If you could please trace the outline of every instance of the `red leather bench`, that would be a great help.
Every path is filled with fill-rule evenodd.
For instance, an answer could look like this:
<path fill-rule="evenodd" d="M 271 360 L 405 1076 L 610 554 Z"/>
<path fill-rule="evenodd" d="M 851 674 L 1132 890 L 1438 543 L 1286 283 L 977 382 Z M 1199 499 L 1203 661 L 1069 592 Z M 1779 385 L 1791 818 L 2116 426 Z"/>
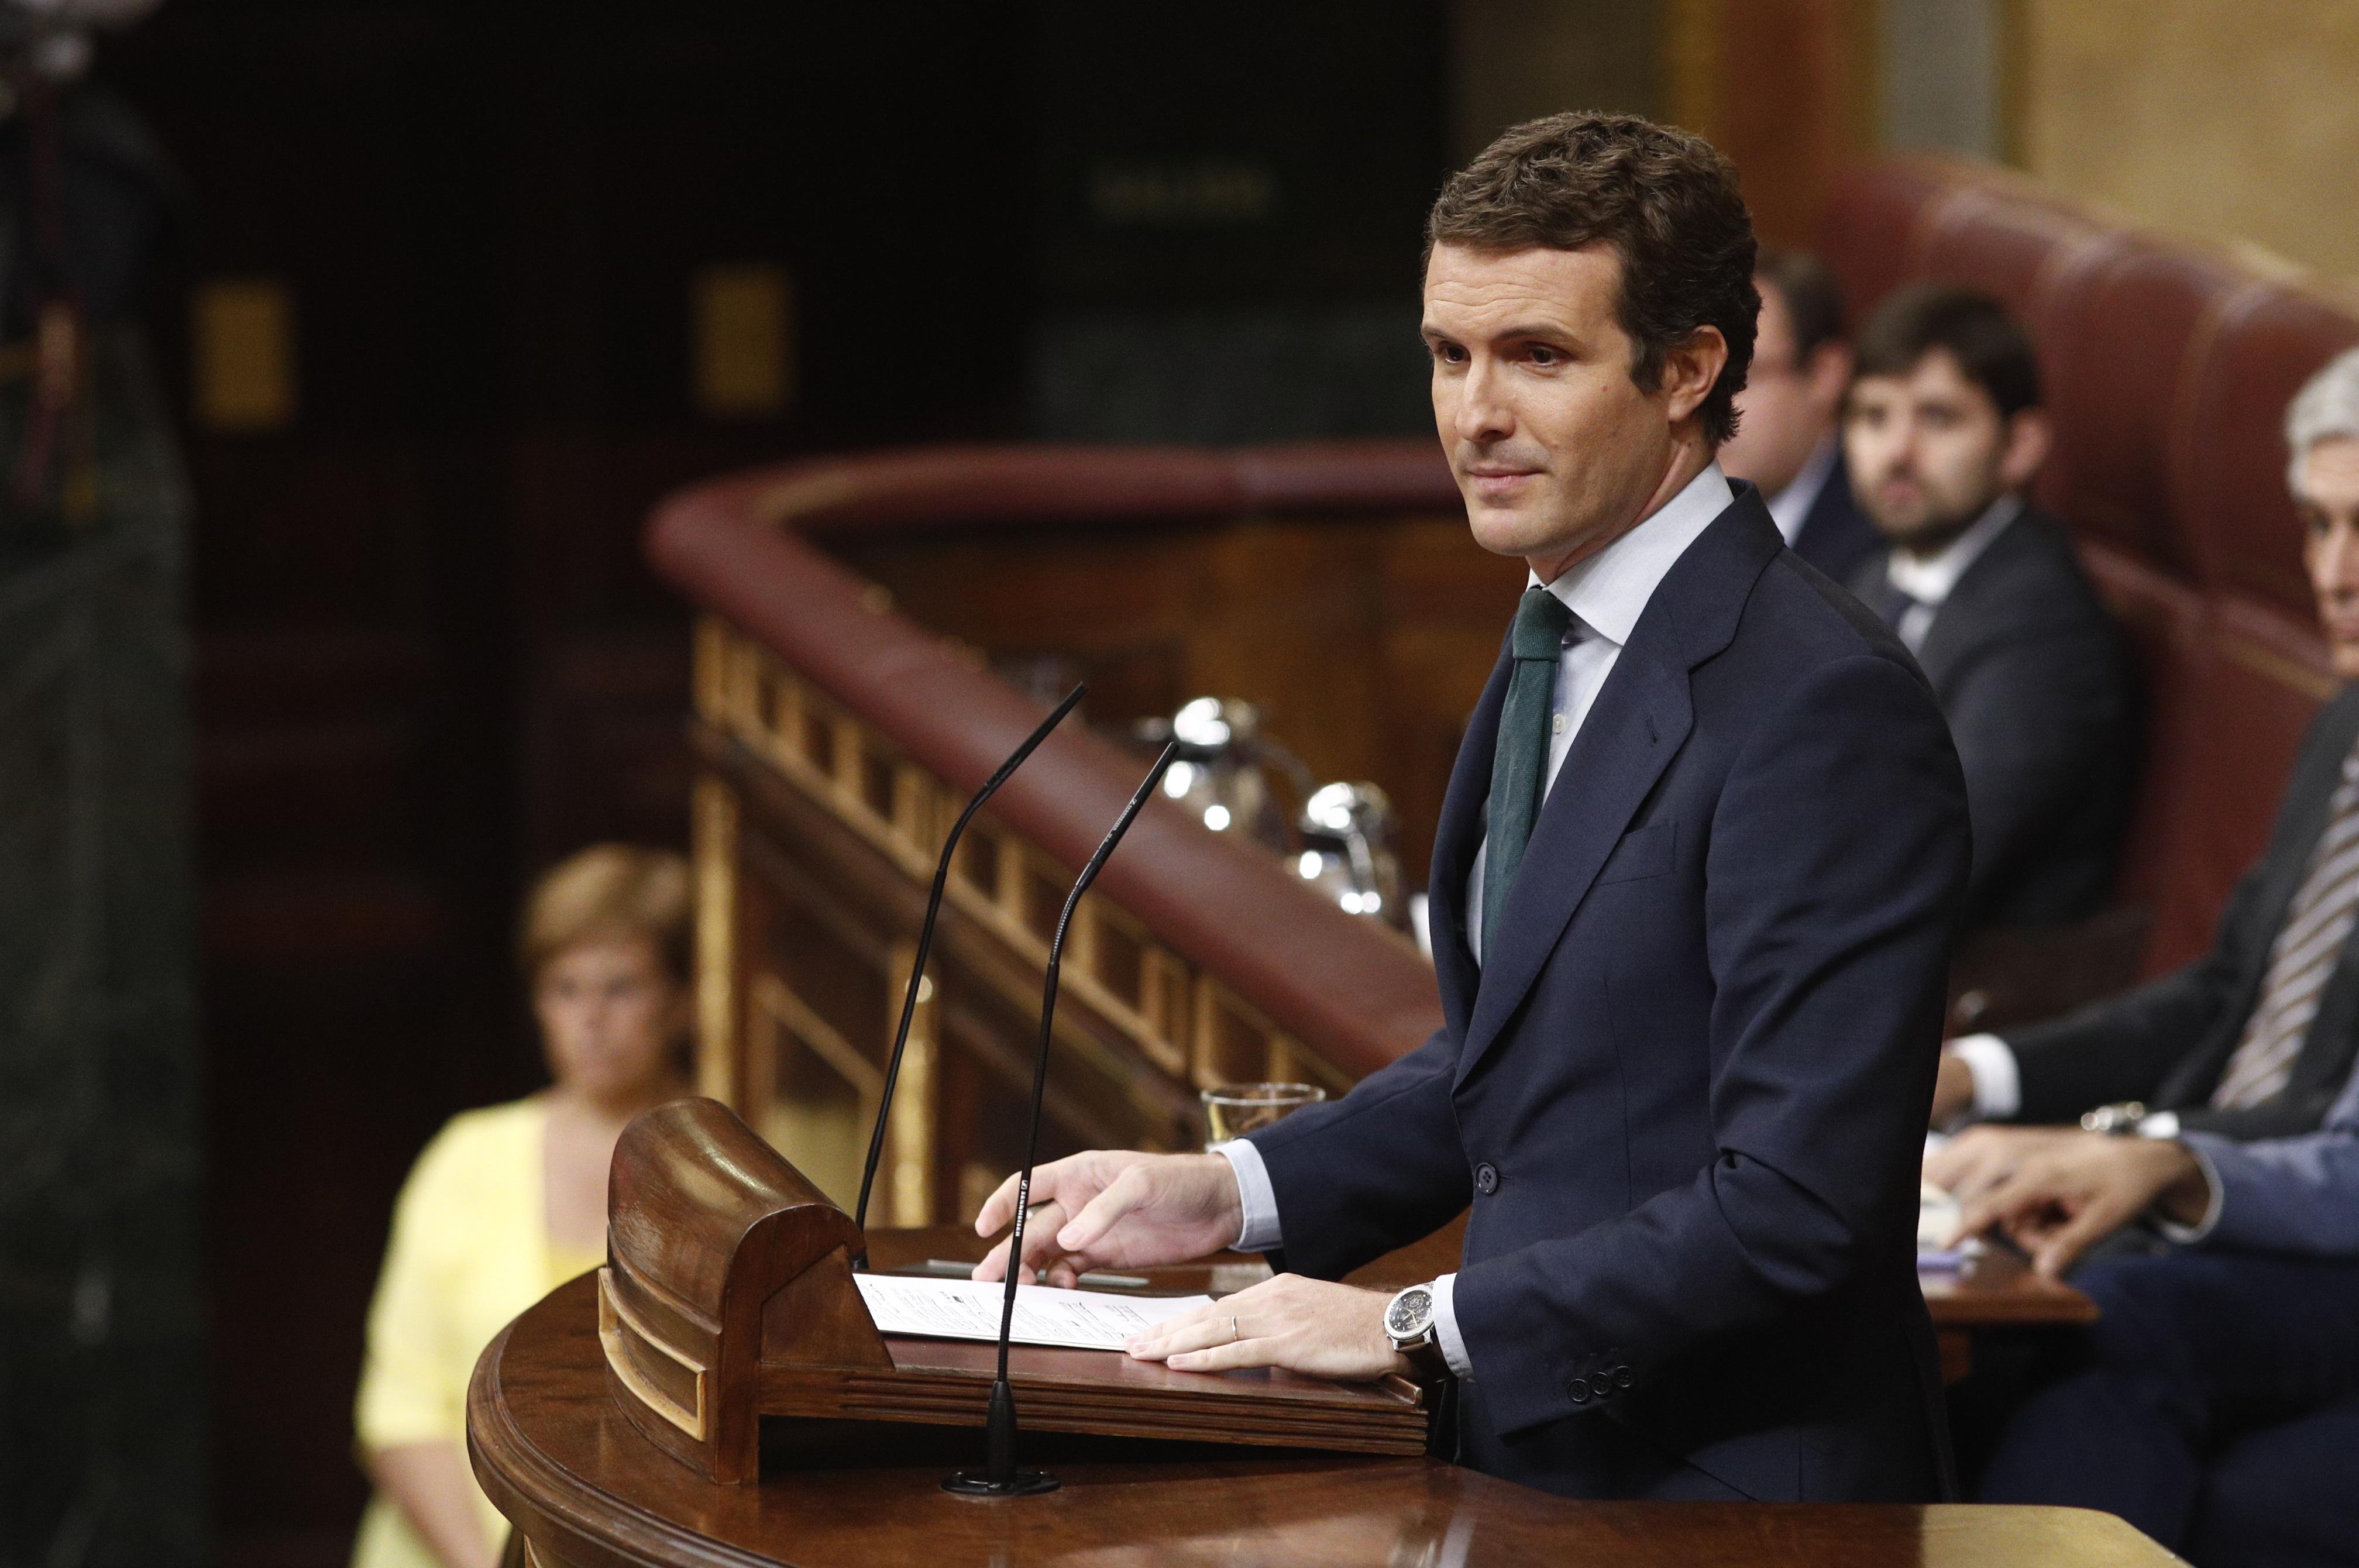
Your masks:
<path fill-rule="evenodd" d="M 2284 406 L 2308 376 L 2359 337 L 2359 310 L 2268 259 L 2163 241 L 1998 169 L 1934 158 L 1865 165 L 1841 182 L 1821 216 L 1818 243 L 1843 282 L 1854 320 L 1899 286 L 1927 279 L 1973 285 L 2000 297 L 2024 320 L 2038 343 L 2058 446 L 2037 487 L 2038 501 L 2073 528 L 2084 562 L 2136 646 L 2147 691 L 2147 758 L 2120 879 L 2121 911 L 2096 922 L 2080 953 L 2008 953 L 1962 996 L 1954 1023 L 2012 1021 L 2180 964 L 2202 952 L 2234 880 L 2261 851 L 2300 734 L 2334 687 L 2300 561 L 2300 528 L 2285 486 Z"/>

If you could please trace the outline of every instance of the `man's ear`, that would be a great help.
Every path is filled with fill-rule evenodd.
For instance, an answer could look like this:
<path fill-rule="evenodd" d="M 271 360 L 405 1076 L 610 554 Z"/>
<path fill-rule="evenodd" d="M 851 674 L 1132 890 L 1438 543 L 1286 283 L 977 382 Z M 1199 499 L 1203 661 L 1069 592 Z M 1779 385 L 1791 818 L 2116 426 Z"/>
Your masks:
<path fill-rule="evenodd" d="M 2009 419 L 2000 466 L 2000 478 L 2005 488 L 2012 492 L 2027 486 L 2047 459 L 2053 442 L 2052 424 L 2045 409 L 2032 407 L 2019 411 Z"/>
<path fill-rule="evenodd" d="M 1660 387 L 1668 395 L 1668 412 L 1675 423 L 1691 418 L 1709 396 L 1730 356 L 1726 341 L 1717 326 L 1704 325 L 1694 329 L 1686 339 L 1666 351 Z"/>

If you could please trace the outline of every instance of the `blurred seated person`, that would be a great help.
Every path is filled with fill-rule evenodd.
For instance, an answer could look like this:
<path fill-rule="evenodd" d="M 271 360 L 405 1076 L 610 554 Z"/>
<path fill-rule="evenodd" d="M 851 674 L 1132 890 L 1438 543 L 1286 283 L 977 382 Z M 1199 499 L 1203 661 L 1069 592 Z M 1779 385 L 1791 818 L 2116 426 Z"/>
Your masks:
<path fill-rule="evenodd" d="M 2353 939 L 2359 878 L 2359 686 L 2346 686 L 2312 723 L 2287 787 L 2268 848 L 2238 884 L 2204 958 L 2133 991 L 2035 1028 L 1951 1041 L 1940 1064 L 1932 1110 L 1936 1127 L 1964 1118 L 2035 1124 L 2071 1123 L 2095 1108 L 2113 1106 L 2106 1118 L 2163 1138 L 2193 1129 L 2245 1139 L 2314 1131 L 2350 1073 L 2359 1039 L 2359 955 Z M 2359 680 L 2359 350 L 2325 366 L 2289 404 L 2287 421 L 2292 493 L 2306 526 L 2305 561 L 2338 679 Z M 2028 1129 L 1979 1127 L 1928 1161 L 1928 1178 L 1947 1188 L 1995 1180 Z"/>
<path fill-rule="evenodd" d="M 2359 1075 L 2346 1074 L 2321 1131 L 2242 1142 L 2191 1129 L 2172 1139 L 2056 1130 L 1965 1206 L 1968 1232 L 1999 1231 L 2030 1252 L 2042 1273 L 2058 1275 L 2109 1234 L 2143 1219 L 2164 1233 L 2170 1250 L 2098 1257 L 2074 1275 L 2102 1314 L 2047 1367 L 2037 1389 L 2008 1419 L 1973 1493 L 1979 1502 L 2084 1507 L 2114 1512 L 2202 1568 L 2288 1568 L 2294 1564 L 2351 1563 L 2359 1551 Z M 2343 441 L 2338 484 L 2343 499 L 2332 550 L 2352 551 L 2359 509 L 2359 441 Z"/>
<path fill-rule="evenodd" d="M 604 1263 L 607 1171 L 621 1128 L 638 1113 L 685 1093 L 691 900 L 687 864 L 675 853 L 608 844 L 582 851 L 546 874 L 530 894 L 520 933 L 520 955 L 553 1084 L 534 1096 L 453 1116 L 419 1156 L 397 1199 L 389 1245 L 370 1312 L 356 1413 L 358 1445 L 376 1488 L 357 1537 L 353 1568 L 493 1568 L 508 1526 L 474 1483 L 464 1448 L 464 1393 L 479 1352 L 515 1317 L 556 1286 Z"/>
<path fill-rule="evenodd" d="M 1850 585 L 1916 655 L 1948 719 L 1966 782 L 1974 856 L 1960 933 L 2061 927 L 2097 912 L 2108 896 L 2127 818 L 2136 746 L 2135 710 L 2127 665 L 2115 628 L 2078 562 L 2066 531 L 2023 499 L 2051 443 L 2031 344 L 1995 300 L 1971 290 L 1929 284 L 1895 295 L 1861 327 L 1844 418 L 1844 447 L 1857 501 L 1888 543 L 1861 567 Z"/>
<path fill-rule="evenodd" d="M 1745 387 L 1734 399 L 1739 419 L 1735 436 L 1718 452 L 1725 474 L 1757 485 L 1787 544 L 1832 580 L 1847 583 L 1882 540 L 1854 498 L 1838 426 L 1854 360 L 1843 332 L 1843 306 L 1838 284 L 1824 265 L 1808 253 L 1765 251 L 1757 261 L 1755 282 L 1761 299 L 1754 361 Z"/>

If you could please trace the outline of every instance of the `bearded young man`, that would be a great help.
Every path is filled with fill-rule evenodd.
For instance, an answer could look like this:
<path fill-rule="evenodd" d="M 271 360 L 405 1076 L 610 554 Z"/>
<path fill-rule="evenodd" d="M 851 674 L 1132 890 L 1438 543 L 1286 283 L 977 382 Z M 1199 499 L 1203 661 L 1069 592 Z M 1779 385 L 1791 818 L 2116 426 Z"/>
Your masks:
<path fill-rule="evenodd" d="M 1844 419 L 1844 445 L 1856 499 L 1888 543 L 1852 578 L 1853 591 L 1888 622 L 1919 659 L 1946 714 L 1966 779 L 1974 853 L 1962 931 L 2055 930 L 2096 914 L 2110 898 L 2134 782 L 2136 716 L 2125 652 L 2062 527 L 2027 504 L 2024 495 L 2051 441 L 2032 345 L 1995 299 L 1968 289 L 1928 284 L 1895 294 L 1861 326 Z"/>
<path fill-rule="evenodd" d="M 1429 219 L 1423 320 L 1438 429 L 1481 547 L 1527 561 L 1531 577 L 1456 762 L 1432 858 L 1432 936 L 1446 1024 L 1421 1048 L 1332 1101 L 1205 1155 L 1085 1152 L 1040 1170 L 1023 1263 L 1069 1285 L 1082 1269 L 1178 1260 L 1231 1245 L 1273 1252 L 1279 1276 L 1160 1327 L 1131 1353 L 1188 1370 L 1273 1366 L 1343 1378 L 1426 1373 L 1460 1380 L 1459 1458 L 1483 1471 L 1576 1497 L 1909 1501 L 1937 1497 L 1946 1467 L 1933 1338 L 1913 1269 L 1917 1168 L 1938 1042 L 1947 951 L 1969 861 L 1963 786 L 1938 704 L 1898 640 L 1784 544 L 1756 490 L 1724 478 L 1713 452 L 1730 436 L 1756 331 L 1755 239 L 1729 164 L 1699 137 L 1630 117 L 1571 114 L 1514 128 L 1447 183 Z M 1462 1269 L 1390 1298 L 1333 1281 L 1471 1207 Z M 1011 1182 L 977 1216 L 984 1235 L 1011 1219 Z M 977 1274 L 1004 1274 L 1005 1243 Z"/>

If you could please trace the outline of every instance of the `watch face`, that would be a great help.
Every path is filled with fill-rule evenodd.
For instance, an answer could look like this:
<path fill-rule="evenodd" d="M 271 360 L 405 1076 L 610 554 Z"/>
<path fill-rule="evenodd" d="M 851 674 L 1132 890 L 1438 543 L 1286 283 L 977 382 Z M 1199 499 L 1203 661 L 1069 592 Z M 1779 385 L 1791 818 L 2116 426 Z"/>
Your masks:
<path fill-rule="evenodd" d="M 1415 1287 L 1401 1292 L 1389 1303 L 1386 1316 L 1386 1327 L 1394 1338 L 1412 1338 L 1425 1332 L 1430 1324 L 1432 1313 L 1432 1293 L 1427 1287 Z"/>

